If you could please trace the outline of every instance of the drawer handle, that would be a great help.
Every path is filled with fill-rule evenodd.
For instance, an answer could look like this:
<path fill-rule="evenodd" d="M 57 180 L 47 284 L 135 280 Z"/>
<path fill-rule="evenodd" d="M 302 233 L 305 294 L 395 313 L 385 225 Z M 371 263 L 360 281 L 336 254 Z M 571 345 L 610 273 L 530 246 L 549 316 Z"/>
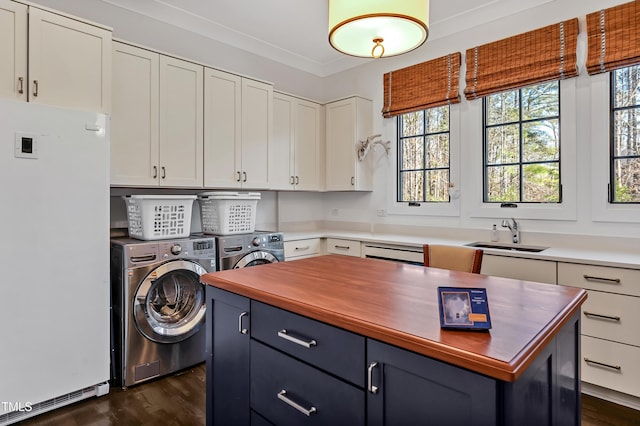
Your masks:
<path fill-rule="evenodd" d="M 620 317 L 618 316 L 611 316 L 599 314 L 592 313 L 587 311 L 584 311 L 584 315 L 589 317 L 593 317 L 597 318 L 620 322 Z"/>
<path fill-rule="evenodd" d="M 367 383 L 368 381 L 368 391 L 373 394 L 377 394 L 378 390 L 378 387 L 373 385 L 373 369 L 378 365 L 377 362 L 371 362 L 368 368 Z"/>
<path fill-rule="evenodd" d="M 334 248 L 339 249 L 345 250 L 349 250 L 351 248 L 348 246 L 334 245 Z"/>
<path fill-rule="evenodd" d="M 302 247 L 295 247 L 295 248 L 296 251 L 301 250 L 299 251 L 305 250 L 309 250 L 310 248 L 310 246 L 306 246 Z"/>
<path fill-rule="evenodd" d="M 598 281 L 608 283 L 615 283 L 619 284 L 622 280 L 619 278 L 609 278 L 586 275 L 587 274 L 583 275 L 584 279 L 588 281 Z"/>
<path fill-rule="evenodd" d="M 283 329 L 278 332 L 277 335 L 282 338 L 289 341 L 302 346 L 309 348 L 317 346 L 317 341 L 312 339 L 307 341 L 300 339 L 288 334 L 287 330 Z"/>
<path fill-rule="evenodd" d="M 590 359 L 585 357 L 584 360 L 587 363 L 596 365 L 612 369 L 619 371 L 621 370 L 621 366 L 617 365 L 612 365 L 604 363 L 591 360 Z"/>
<path fill-rule="evenodd" d="M 308 409 L 297 403 L 285 395 L 288 393 L 284 389 L 277 393 L 277 398 L 284 402 L 288 405 L 294 408 L 303 414 L 309 416 L 317 412 L 316 407 L 312 406 Z"/>
<path fill-rule="evenodd" d="M 238 318 L 238 329 L 239 333 L 243 334 L 247 334 L 248 333 L 248 329 L 247 328 L 243 328 L 242 321 L 243 323 L 243 317 L 247 316 L 248 314 L 249 313 L 245 311 L 240 314 Z"/>

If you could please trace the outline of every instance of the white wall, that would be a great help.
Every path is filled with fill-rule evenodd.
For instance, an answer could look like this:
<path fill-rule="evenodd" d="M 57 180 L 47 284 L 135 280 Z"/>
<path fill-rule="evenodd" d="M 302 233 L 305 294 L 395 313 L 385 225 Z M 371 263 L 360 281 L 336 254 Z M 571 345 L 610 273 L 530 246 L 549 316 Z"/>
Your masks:
<path fill-rule="evenodd" d="M 357 94 L 373 100 L 374 120 L 373 134 L 380 133 L 395 146 L 396 135 L 395 119 L 383 119 L 380 113 L 382 106 L 382 81 L 384 73 L 459 51 L 463 53 L 463 65 L 461 71 L 461 93 L 464 88 L 464 52 L 469 48 L 575 17 L 580 18 L 579 63 L 583 64 L 586 56 L 585 15 L 596 10 L 627 2 L 623 0 L 586 1 L 582 0 L 551 0 L 538 2 L 538 6 L 489 23 L 475 26 L 463 21 L 460 26 L 468 29 L 457 32 L 455 18 L 432 31 L 432 36 L 420 49 L 402 56 L 373 61 L 347 71 L 324 78 L 318 77 L 186 31 L 121 9 L 99 0 L 38 0 L 40 4 L 113 27 L 115 37 L 236 73 L 274 83 L 276 89 L 323 102 Z M 395 165 L 377 151 L 374 190 L 370 193 L 264 193 L 264 201 L 259 206 L 259 220 L 264 228 L 299 222 L 347 222 L 365 224 L 373 229 L 387 225 L 409 225 L 445 228 L 488 230 L 498 218 L 475 218 L 470 214 L 471 190 L 474 181 L 482 177 L 472 174 L 471 162 L 480 160 L 469 156 L 468 142 L 481 143 L 481 128 L 476 128 L 475 106 L 464 99 L 460 105 L 462 134 L 472 136 L 461 141 L 461 215 L 456 217 L 393 215 L 378 217 L 375 210 L 387 207 L 394 197 Z M 591 180 L 592 161 L 598 166 L 598 159 L 591 156 L 592 144 L 609 143 L 591 136 L 606 131 L 606 119 L 594 113 L 590 105 L 592 99 L 601 95 L 594 92 L 594 78 L 587 76 L 583 66 L 576 81 L 577 118 L 572 125 L 577 136 L 578 152 L 573 160 L 577 165 L 577 197 L 576 220 L 522 220 L 524 243 L 527 231 L 583 235 L 640 237 L 640 224 L 592 220 L 592 198 L 606 196 L 600 189 L 596 190 Z M 609 167 L 603 157 L 601 167 Z M 639 207 L 634 216 L 640 217 Z"/>

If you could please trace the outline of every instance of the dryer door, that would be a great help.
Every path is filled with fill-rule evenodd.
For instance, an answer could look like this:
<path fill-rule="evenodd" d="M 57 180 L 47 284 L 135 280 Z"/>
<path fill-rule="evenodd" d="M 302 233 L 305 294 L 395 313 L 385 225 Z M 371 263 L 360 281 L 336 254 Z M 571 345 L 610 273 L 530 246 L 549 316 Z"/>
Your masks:
<path fill-rule="evenodd" d="M 202 266 L 194 262 L 186 260 L 177 260 L 165 263 L 151 271 L 139 286 L 133 301 L 133 312 L 134 320 L 139 331 L 150 340 L 161 343 L 176 343 L 188 338 L 197 332 L 203 324 L 206 310 L 204 285 L 200 283 L 200 275 L 207 272 Z"/>
<path fill-rule="evenodd" d="M 235 269 L 254 266 L 262 264 L 275 263 L 280 261 L 271 253 L 264 251 L 254 251 L 244 256 L 238 261 L 234 267 Z"/>

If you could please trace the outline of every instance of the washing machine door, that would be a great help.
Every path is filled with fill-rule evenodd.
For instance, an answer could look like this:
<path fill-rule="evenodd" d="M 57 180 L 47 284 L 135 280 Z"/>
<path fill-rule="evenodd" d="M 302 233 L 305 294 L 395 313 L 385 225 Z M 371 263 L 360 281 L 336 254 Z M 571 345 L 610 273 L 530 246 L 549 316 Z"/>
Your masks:
<path fill-rule="evenodd" d="M 255 251 L 246 255 L 239 260 L 234 267 L 235 269 L 254 266 L 262 264 L 275 263 L 280 261 L 271 253 L 266 251 Z"/>
<path fill-rule="evenodd" d="M 199 279 L 206 271 L 200 264 L 186 260 L 176 260 L 160 265 L 149 273 L 138 287 L 134 298 L 133 315 L 138 330 L 145 336 L 154 342 L 163 343 L 175 343 L 185 340 L 199 331 L 204 322 L 206 308 L 205 301 L 205 290 Z"/>

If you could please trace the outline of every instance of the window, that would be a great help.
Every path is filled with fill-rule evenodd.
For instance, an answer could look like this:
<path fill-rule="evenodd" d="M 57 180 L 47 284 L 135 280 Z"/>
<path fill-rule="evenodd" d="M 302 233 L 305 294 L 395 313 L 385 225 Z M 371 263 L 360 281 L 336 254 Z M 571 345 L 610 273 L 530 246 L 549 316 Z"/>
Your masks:
<path fill-rule="evenodd" d="M 611 121 L 610 174 L 610 197 L 611 203 L 640 203 L 640 65 L 618 69 L 611 73 Z"/>
<path fill-rule="evenodd" d="M 559 82 L 555 81 L 485 96 L 483 105 L 484 125 L 484 192 L 483 199 L 485 203 L 560 203 L 562 199 L 560 172 L 560 105 Z"/>
<path fill-rule="evenodd" d="M 449 104 L 420 111 L 403 114 L 398 116 L 398 172 L 397 201 L 414 203 L 427 202 L 449 202 L 450 162 L 450 122 L 449 118 L 450 110 Z"/>

